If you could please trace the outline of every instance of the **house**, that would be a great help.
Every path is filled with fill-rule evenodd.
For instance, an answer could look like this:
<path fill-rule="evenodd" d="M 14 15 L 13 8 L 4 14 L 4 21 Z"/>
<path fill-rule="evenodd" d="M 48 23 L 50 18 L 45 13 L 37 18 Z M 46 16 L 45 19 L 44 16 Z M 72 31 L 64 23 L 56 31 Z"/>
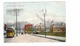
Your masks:
<path fill-rule="evenodd" d="M 66 27 L 65 24 L 62 25 L 59 23 L 55 24 L 50 26 L 50 31 L 53 32 L 65 32 L 66 31 Z"/>

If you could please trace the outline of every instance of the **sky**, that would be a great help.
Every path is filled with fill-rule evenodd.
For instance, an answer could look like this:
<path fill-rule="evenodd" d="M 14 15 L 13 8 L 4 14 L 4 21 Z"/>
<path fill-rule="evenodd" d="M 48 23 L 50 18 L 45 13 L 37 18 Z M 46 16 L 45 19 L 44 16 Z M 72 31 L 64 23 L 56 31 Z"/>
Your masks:
<path fill-rule="evenodd" d="M 18 14 L 18 21 L 26 21 L 32 23 L 32 24 L 37 24 L 38 23 L 44 22 L 40 20 L 39 17 L 37 17 L 37 15 L 40 16 L 43 19 L 44 16 L 43 14 L 45 12 L 45 9 L 46 9 L 46 13 L 45 13 L 46 15 L 45 16 L 46 17 L 46 22 L 47 20 L 61 21 L 61 22 L 65 22 L 65 19 L 66 19 L 66 6 L 65 6 L 66 5 L 64 1 L 53 1 L 53 2 L 6 2 L 4 3 L 4 23 L 8 23 L 9 21 L 10 23 L 14 23 L 16 20 L 15 18 L 17 17 L 15 15 L 14 13 L 11 12 L 7 12 L 7 9 L 22 9 L 19 11 L 19 14 Z M 36 14 L 38 14 L 36 15 Z"/>

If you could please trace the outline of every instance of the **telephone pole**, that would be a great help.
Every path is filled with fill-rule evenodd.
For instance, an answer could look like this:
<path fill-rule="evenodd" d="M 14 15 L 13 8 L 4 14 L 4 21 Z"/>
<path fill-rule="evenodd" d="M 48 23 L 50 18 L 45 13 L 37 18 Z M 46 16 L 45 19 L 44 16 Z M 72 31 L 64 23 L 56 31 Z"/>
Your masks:
<path fill-rule="evenodd" d="M 45 37 L 46 39 L 46 22 L 45 17 L 47 10 L 45 9 L 43 14 L 44 16 L 44 25 Z"/>
<path fill-rule="evenodd" d="M 15 9 L 7 9 L 7 12 L 11 15 L 12 15 L 16 16 L 16 28 L 15 26 L 16 30 L 16 37 L 18 32 L 17 31 L 17 26 L 18 28 L 17 23 L 17 19 L 19 15 L 19 12 L 23 10 L 24 9 L 19 9 L 15 8 L 17 9 L 13 8 Z"/>

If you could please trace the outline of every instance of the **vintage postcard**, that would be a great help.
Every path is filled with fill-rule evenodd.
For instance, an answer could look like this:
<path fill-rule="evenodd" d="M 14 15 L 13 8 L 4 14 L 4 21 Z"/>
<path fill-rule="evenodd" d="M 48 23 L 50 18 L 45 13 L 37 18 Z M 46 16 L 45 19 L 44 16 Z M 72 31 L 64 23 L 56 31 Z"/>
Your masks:
<path fill-rule="evenodd" d="M 4 15 L 4 43 L 24 43 L 39 42 L 54 42 L 52 43 L 57 42 L 66 42 L 66 2 L 64 1 L 43 1 L 39 2 L 4 2 L 4 6 L 3 4 L 4 8 L 3 7 Z"/>

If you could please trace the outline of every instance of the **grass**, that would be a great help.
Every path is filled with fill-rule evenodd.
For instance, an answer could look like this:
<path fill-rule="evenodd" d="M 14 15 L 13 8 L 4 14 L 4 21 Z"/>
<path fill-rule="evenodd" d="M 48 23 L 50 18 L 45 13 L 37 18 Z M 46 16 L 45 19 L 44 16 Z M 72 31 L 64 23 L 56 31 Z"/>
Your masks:
<path fill-rule="evenodd" d="M 57 36 L 66 37 L 66 32 L 46 32 L 46 35 Z M 41 32 L 40 34 L 45 35 L 45 32 Z"/>
<path fill-rule="evenodd" d="M 57 36 L 66 37 L 66 32 L 46 32 L 46 35 Z M 27 33 L 31 34 L 32 32 L 32 28 L 29 28 Z M 39 34 L 45 35 L 45 32 L 40 32 Z"/>

